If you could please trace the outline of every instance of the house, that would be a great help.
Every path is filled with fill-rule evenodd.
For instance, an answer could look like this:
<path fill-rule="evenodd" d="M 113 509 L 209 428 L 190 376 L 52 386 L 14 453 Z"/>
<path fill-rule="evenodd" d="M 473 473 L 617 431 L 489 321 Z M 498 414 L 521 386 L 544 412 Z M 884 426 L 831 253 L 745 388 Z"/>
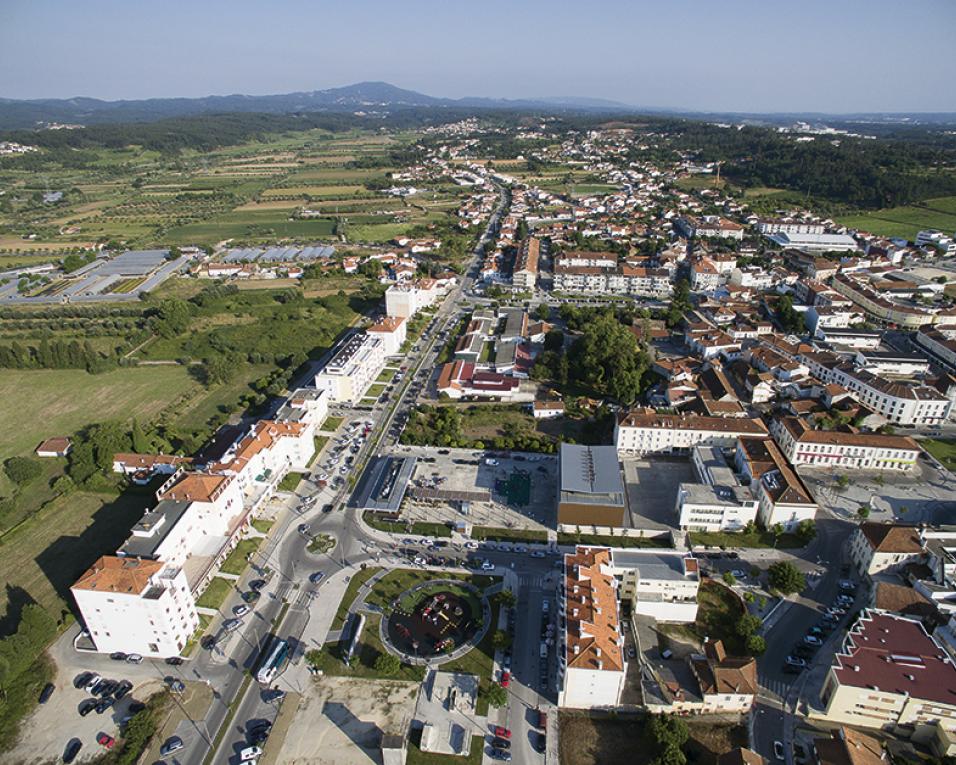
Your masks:
<path fill-rule="evenodd" d="M 836 654 L 821 693 L 821 700 L 825 710 L 821 716 L 828 723 L 883 730 L 904 730 L 908 735 L 919 735 L 937 724 L 951 732 L 956 730 L 956 667 L 944 649 L 926 630 L 918 620 L 865 608 L 846 636 L 842 646 Z"/>
<path fill-rule="evenodd" d="M 486 370 L 479 370 L 474 363 L 465 361 L 455 361 L 444 364 L 441 368 L 436 388 L 439 395 L 443 394 L 454 400 L 474 398 L 481 398 L 504 401 L 533 400 L 533 392 L 523 393 L 520 388 L 520 382 L 516 377 Z"/>
<path fill-rule="evenodd" d="M 536 237 L 527 237 L 521 244 L 513 271 L 512 282 L 515 287 L 522 290 L 535 290 L 539 266 L 540 240 Z"/>
<path fill-rule="evenodd" d="M 699 561 L 684 551 L 652 549 L 630 548 L 614 550 L 611 564 L 613 573 L 620 582 L 620 598 L 629 603 L 632 613 L 652 618 L 657 621 L 675 623 L 690 623 L 696 620 L 698 608 L 698 594 L 700 583 Z"/>
<path fill-rule="evenodd" d="M 590 446 L 561 443 L 559 455 L 559 473 L 557 507 L 557 519 L 559 524 L 623 527 L 626 507 L 626 496 L 616 450 L 610 446 Z"/>
<path fill-rule="evenodd" d="M 398 354 L 406 340 L 407 330 L 407 320 L 400 316 L 386 316 L 368 327 L 366 331 L 372 335 L 382 338 L 384 345 L 384 352 L 386 356 L 393 356 Z"/>
<path fill-rule="evenodd" d="M 113 460 L 113 471 L 129 476 L 134 483 L 141 485 L 148 484 L 151 479 L 157 475 L 171 475 L 192 463 L 191 458 L 174 455 L 147 455 L 131 453 L 115 453 Z"/>
<path fill-rule="evenodd" d="M 887 765 L 889 759 L 879 740 L 862 732 L 841 725 L 829 738 L 814 738 L 814 744 L 818 765 Z"/>
<path fill-rule="evenodd" d="M 532 403 L 532 414 L 535 419 L 548 419 L 563 416 L 565 411 L 564 403 L 561 401 L 539 401 L 537 400 Z"/>
<path fill-rule="evenodd" d="M 690 659 L 690 666 L 699 684 L 702 700 L 702 706 L 699 713 L 715 713 L 724 714 L 733 713 L 744 714 L 750 711 L 753 706 L 758 689 L 756 660 L 751 657 L 728 656 L 721 640 L 707 639 L 704 643 L 704 655 L 693 655 Z"/>
<path fill-rule="evenodd" d="M 70 438 L 66 437 L 51 437 L 42 442 L 35 450 L 36 457 L 47 458 L 66 457 L 72 449 L 72 442 Z"/>
<path fill-rule="evenodd" d="M 619 705 L 624 686 L 627 665 L 624 652 L 624 637 L 621 627 L 617 591 L 618 583 L 612 571 L 610 549 L 578 546 L 575 551 L 564 556 L 564 596 L 561 600 L 565 626 L 558 649 L 560 660 L 558 705 L 563 708 L 585 709 L 613 707 Z"/>
<path fill-rule="evenodd" d="M 861 575 L 872 575 L 880 572 L 899 568 L 906 564 L 921 559 L 925 549 L 917 527 L 901 524 L 883 523 L 866 521 L 856 528 L 851 535 L 848 551 L 850 560 Z"/>

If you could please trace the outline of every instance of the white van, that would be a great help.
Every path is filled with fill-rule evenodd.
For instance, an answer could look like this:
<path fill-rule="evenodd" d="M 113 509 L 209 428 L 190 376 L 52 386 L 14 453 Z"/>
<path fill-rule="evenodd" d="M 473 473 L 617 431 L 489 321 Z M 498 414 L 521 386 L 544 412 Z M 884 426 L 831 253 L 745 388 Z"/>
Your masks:
<path fill-rule="evenodd" d="M 259 746 L 250 746 L 240 751 L 239 755 L 242 762 L 246 762 L 253 760 L 261 755 L 263 751 Z"/>

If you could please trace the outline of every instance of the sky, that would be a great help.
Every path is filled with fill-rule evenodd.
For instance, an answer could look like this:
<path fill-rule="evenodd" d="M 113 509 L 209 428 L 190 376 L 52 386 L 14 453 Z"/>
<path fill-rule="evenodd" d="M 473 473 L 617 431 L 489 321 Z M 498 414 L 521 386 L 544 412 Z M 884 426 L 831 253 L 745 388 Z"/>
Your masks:
<path fill-rule="evenodd" d="M 377 79 L 434 96 L 522 98 L 572 96 L 611 99 L 633 105 L 687 110 L 769 112 L 956 111 L 956 2 L 952 0 L 648 0 L 571 2 L 531 0 L 400 0 L 257 0 L 0 0 L 0 97 L 25 99 L 87 96 L 110 100 L 234 94 L 270 94 L 323 89 Z"/>

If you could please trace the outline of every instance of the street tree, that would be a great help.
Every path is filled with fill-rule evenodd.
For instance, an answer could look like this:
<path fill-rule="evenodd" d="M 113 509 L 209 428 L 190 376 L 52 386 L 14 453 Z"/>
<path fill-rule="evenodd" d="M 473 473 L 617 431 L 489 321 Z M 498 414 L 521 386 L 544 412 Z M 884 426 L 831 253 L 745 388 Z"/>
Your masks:
<path fill-rule="evenodd" d="M 802 591 L 806 586 L 806 576 L 801 572 L 789 561 L 780 561 L 768 567 L 768 580 L 771 587 L 784 595 Z"/>

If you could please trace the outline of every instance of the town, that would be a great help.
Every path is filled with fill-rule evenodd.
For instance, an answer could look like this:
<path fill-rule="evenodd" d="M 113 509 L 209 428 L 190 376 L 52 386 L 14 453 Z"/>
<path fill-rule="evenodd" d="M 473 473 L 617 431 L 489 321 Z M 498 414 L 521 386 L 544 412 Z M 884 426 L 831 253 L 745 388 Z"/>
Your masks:
<path fill-rule="evenodd" d="M 347 129 L 302 125 L 176 162 L 133 141 L 96 152 L 123 151 L 110 177 L 64 181 L 40 192 L 29 185 L 35 164 L 90 127 L 58 124 L 0 141 L 0 364 L 9 380 L 7 417 L 30 422 L 1 443 L 0 526 L 8 617 L 0 644 L 4 762 L 452 764 L 866 765 L 952 762 L 956 745 L 956 206 L 942 193 L 911 222 L 885 227 L 872 207 L 740 180 L 758 164 L 744 142 L 752 129 L 780 153 L 824 145 L 897 146 L 869 127 L 796 121 L 774 130 L 726 122 L 528 113 L 513 118 L 480 111 L 370 128 L 355 114 Z"/>

